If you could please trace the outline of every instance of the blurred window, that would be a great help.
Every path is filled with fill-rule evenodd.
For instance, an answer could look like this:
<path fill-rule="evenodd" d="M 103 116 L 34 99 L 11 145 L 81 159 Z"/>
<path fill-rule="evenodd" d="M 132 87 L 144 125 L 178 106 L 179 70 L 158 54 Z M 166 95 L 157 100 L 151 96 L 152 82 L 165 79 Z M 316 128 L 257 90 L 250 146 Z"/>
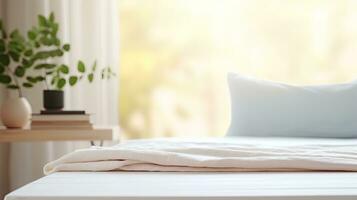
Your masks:
<path fill-rule="evenodd" d="M 334 83 L 349 81 L 357 76 L 357 1 L 337 0 L 285 0 L 150 0 L 121 0 L 119 4 L 121 33 L 120 106 L 120 123 L 127 138 L 134 138 L 174 136 L 191 137 L 224 135 L 229 123 L 229 99 L 225 73 L 232 71 L 260 78 L 300 85 Z"/>

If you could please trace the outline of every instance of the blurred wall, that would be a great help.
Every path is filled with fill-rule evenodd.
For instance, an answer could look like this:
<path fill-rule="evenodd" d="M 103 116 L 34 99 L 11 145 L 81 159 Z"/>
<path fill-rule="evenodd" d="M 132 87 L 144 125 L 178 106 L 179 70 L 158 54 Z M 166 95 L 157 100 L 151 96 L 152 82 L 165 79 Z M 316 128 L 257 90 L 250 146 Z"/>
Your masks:
<path fill-rule="evenodd" d="M 0 199 L 2 199 L 5 194 L 9 192 L 9 187 L 8 182 L 9 184 L 9 178 L 8 174 L 9 174 L 8 166 L 9 157 L 8 159 L 9 151 L 9 146 L 8 144 L 0 143 Z M 0 18 L 4 20 L 5 12 L 6 12 L 5 7 L 5 2 L 4 0 L 0 0 Z M 6 98 L 6 91 L 1 85 L 0 87 L 0 106 L 5 96 Z M 1 120 L 0 121 L 0 125 L 2 125 Z M 0 129 L 0 133 L 1 135 L 1 131 Z"/>

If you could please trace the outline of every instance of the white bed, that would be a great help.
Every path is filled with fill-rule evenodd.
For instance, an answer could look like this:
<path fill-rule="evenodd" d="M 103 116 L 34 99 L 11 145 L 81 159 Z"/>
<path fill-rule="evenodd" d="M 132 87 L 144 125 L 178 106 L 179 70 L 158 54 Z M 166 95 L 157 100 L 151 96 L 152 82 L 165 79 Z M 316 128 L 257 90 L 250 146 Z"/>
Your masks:
<path fill-rule="evenodd" d="M 357 199 L 357 172 L 124 172 L 115 171 L 111 172 L 57 172 L 29 184 L 7 195 L 6 200 L 75 200 L 94 199 L 99 200 L 106 199 L 129 200 L 141 200 L 166 199 L 170 200 L 185 199 L 219 199 L 258 200 L 353 200 Z M 303 144 L 318 144 L 357 145 L 357 139 L 289 139 L 273 138 L 269 139 L 263 138 L 238 138 L 243 142 L 259 144 L 282 144 L 286 145 Z"/>
<path fill-rule="evenodd" d="M 209 199 L 264 200 L 353 200 L 357 199 L 357 173 L 337 172 L 288 172 L 284 173 L 244 172 L 241 173 L 193 172 L 96 172 L 59 172 L 40 179 L 23 187 L 20 189 L 9 194 L 5 200 L 77 200 L 94 199 L 98 200 L 107 199 L 127 200 L 178 199 Z"/>

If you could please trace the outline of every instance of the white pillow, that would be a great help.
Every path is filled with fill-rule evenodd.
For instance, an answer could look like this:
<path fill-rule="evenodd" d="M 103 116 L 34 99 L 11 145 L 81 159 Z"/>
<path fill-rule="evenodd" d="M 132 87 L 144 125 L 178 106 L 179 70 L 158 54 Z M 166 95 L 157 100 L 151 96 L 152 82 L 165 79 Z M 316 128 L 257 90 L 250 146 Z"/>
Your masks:
<path fill-rule="evenodd" d="M 327 137 L 342 138 L 357 137 L 357 82 L 352 82 L 344 84 L 312 86 L 302 86 L 302 87 L 244 77 L 233 73 L 228 73 L 228 80 L 231 97 L 231 124 L 228 133 L 229 136 L 273 136 L 296 137 Z"/>

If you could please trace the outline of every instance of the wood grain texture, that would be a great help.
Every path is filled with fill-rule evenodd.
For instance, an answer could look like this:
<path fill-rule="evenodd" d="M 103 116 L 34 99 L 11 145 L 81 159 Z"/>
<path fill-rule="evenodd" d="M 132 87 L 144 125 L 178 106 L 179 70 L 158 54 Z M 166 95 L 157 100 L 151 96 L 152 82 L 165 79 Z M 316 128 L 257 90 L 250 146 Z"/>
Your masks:
<path fill-rule="evenodd" d="M 104 140 L 118 140 L 118 133 L 114 129 L 108 128 L 97 128 L 92 130 L 43 130 L 21 129 L 0 129 L 0 142 L 12 142 L 33 141 L 81 141 Z"/>

